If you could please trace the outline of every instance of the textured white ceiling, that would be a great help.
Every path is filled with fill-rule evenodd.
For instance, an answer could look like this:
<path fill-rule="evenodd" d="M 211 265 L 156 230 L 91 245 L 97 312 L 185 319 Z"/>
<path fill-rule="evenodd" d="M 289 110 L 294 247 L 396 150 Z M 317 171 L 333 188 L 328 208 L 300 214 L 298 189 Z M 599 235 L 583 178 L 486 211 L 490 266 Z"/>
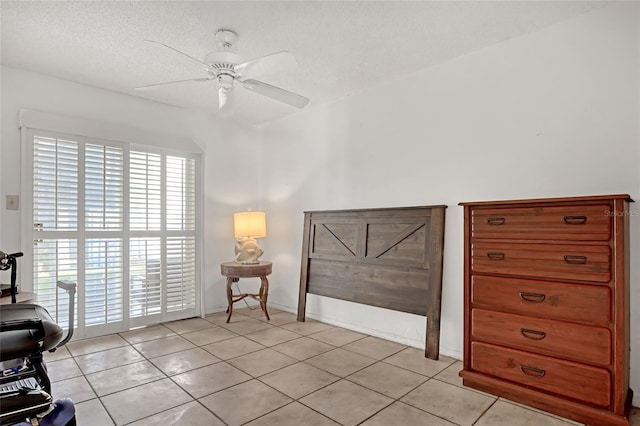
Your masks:
<path fill-rule="evenodd" d="M 285 49 L 294 53 L 299 67 L 261 80 L 310 97 L 310 105 L 328 102 L 502 41 L 528 33 L 602 6 L 608 2 L 556 1 L 374 1 L 227 1 L 2 1 L 0 5 L 1 21 L 1 60 L 3 65 L 29 70 L 182 107 L 204 109 L 217 113 L 216 82 L 185 83 L 138 91 L 133 87 L 167 81 L 206 76 L 199 66 L 165 48 L 143 41 L 148 38 L 165 43 L 198 58 L 215 49 L 214 34 L 220 28 L 233 29 L 239 35 L 238 52 L 247 60 Z M 295 113 L 296 109 L 250 92 L 236 85 L 236 109 L 234 118 L 246 124 L 258 124 Z"/>

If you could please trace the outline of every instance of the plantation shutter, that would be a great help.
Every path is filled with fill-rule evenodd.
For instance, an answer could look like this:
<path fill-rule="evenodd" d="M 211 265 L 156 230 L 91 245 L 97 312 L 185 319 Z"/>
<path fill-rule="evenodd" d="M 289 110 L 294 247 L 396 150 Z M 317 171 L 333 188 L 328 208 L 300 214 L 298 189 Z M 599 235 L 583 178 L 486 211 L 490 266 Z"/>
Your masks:
<path fill-rule="evenodd" d="M 58 280 L 69 280 L 76 281 L 78 277 L 78 251 L 76 234 L 78 229 L 78 184 L 79 142 L 70 138 L 59 138 L 51 136 L 35 136 L 33 140 L 33 183 L 32 187 L 33 209 L 33 291 L 37 294 L 38 302 L 46 307 L 55 320 L 64 324 L 68 322 L 68 305 L 62 291 L 57 290 L 56 284 Z"/>
<path fill-rule="evenodd" d="M 51 231 L 56 230 L 77 230 L 78 222 L 78 142 L 70 140 L 44 137 L 36 137 L 34 141 L 33 165 L 34 185 L 33 189 L 34 209 L 33 213 L 36 226 L 43 230 Z"/>
<path fill-rule="evenodd" d="M 166 191 L 167 220 L 167 230 L 191 231 L 195 230 L 195 216 L 196 187 L 195 183 L 196 179 L 195 160 L 191 159 L 167 156 L 166 179 L 167 193 Z"/>
<path fill-rule="evenodd" d="M 167 311 L 171 312 L 189 309 L 195 309 L 196 298 L 195 289 L 195 261 L 196 257 L 195 224 L 195 198 L 196 194 L 195 181 L 195 161 L 191 159 L 167 156 L 166 175 L 166 181 L 167 189 L 166 196 L 167 216 L 166 220 L 168 235 L 172 235 L 172 231 L 182 231 L 177 234 L 188 234 L 181 236 L 172 236 L 167 238 L 167 260 L 166 265 L 167 291 Z"/>
<path fill-rule="evenodd" d="M 132 238 L 130 241 L 130 268 L 131 274 L 129 299 L 130 309 L 130 315 L 132 319 L 142 318 L 134 321 L 139 321 L 143 324 L 148 321 L 143 320 L 161 316 L 162 309 L 161 258 L 162 254 L 161 247 L 161 239 L 158 237 L 149 237 L 147 238 Z"/>
<path fill-rule="evenodd" d="M 137 151 L 132 151 L 130 166 L 130 221 L 131 229 L 138 238 L 132 238 L 130 242 L 130 267 L 131 273 L 129 301 L 133 325 L 142 325 L 162 316 L 163 296 L 163 238 L 152 231 L 162 231 L 162 156 L 156 153 Z"/>
<path fill-rule="evenodd" d="M 84 323 L 86 327 L 105 326 L 124 322 L 124 292 L 125 278 L 123 245 L 124 241 L 124 180 L 124 151 L 122 147 L 103 144 L 86 143 L 84 147 L 84 207 L 85 216 L 84 227 L 85 231 L 84 258 L 85 263 L 84 288 Z"/>
<path fill-rule="evenodd" d="M 124 150 L 119 147 L 115 147 L 87 144 L 85 150 L 85 229 L 90 230 L 113 230 L 122 231 L 124 227 Z"/>
<path fill-rule="evenodd" d="M 130 210 L 130 228 L 134 231 L 161 231 L 161 195 L 162 190 L 161 167 L 161 156 L 158 154 L 136 151 L 132 151 L 130 157 Z"/>
<path fill-rule="evenodd" d="M 122 331 L 132 327 L 199 315 L 200 287 L 196 249 L 199 245 L 197 211 L 199 203 L 198 174 L 199 164 L 195 156 L 164 153 L 136 145 L 134 149 L 124 143 L 61 135 L 30 129 L 26 137 L 30 147 L 32 174 L 28 179 L 31 190 L 33 226 L 32 281 L 39 302 L 46 307 L 59 322 L 66 323 L 68 304 L 65 293 L 55 287 L 58 280 L 78 281 L 77 306 L 77 333 L 81 338 Z"/>

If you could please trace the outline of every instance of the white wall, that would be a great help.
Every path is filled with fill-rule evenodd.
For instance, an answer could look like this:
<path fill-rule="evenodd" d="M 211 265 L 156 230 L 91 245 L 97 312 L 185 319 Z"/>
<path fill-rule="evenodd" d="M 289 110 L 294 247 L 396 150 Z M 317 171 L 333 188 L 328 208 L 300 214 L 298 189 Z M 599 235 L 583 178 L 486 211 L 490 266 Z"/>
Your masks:
<path fill-rule="evenodd" d="M 216 137 L 213 146 L 207 148 L 204 163 L 204 171 L 205 175 L 203 229 L 207 246 L 203 261 L 203 283 L 205 287 L 205 313 L 225 310 L 227 305 L 226 292 L 226 279 L 220 274 L 220 263 L 234 259 L 233 212 L 250 210 L 257 211 L 262 209 L 259 197 L 262 147 L 260 134 L 254 129 L 241 128 L 227 122 L 202 127 L 198 133 L 214 133 Z M 259 284 L 254 283 L 246 287 L 247 290 L 256 290 Z M 245 284 L 243 279 L 243 290 Z"/>
<path fill-rule="evenodd" d="M 20 235 L 22 211 L 6 211 L 4 200 L 7 194 L 20 194 L 20 132 L 18 126 L 19 109 L 28 109 L 106 124 L 123 130 L 122 134 L 148 135 L 148 144 L 158 144 L 158 136 L 193 141 L 191 145 L 183 148 L 192 152 L 200 147 L 203 154 L 203 231 L 205 235 L 203 257 L 205 297 L 205 312 L 210 312 L 224 306 L 226 299 L 216 266 L 223 260 L 233 258 L 232 210 L 237 209 L 258 208 L 257 200 L 260 189 L 253 184 L 258 181 L 260 152 L 259 138 L 254 130 L 245 130 L 229 122 L 221 122 L 206 113 L 192 111 L 25 71 L 2 67 L 0 84 L 2 88 L 0 146 L 0 196 L 2 200 L 0 212 L 0 250 L 11 252 L 27 249 Z M 0 277 L 4 283 L 9 279 L 8 272 L 2 272 Z M 22 288 L 29 289 L 29 283 L 22 283 Z M 27 201 L 21 196 L 21 206 Z"/>
<path fill-rule="evenodd" d="M 288 310 L 296 311 L 304 210 L 447 204 L 442 316 L 441 353 L 462 358 L 463 330 L 463 217 L 458 202 L 467 201 L 627 193 L 640 198 L 639 18 L 638 3 L 626 3 L 601 9 L 517 39 L 513 39 L 403 79 L 390 78 L 389 83 L 329 105 L 320 106 L 264 127 L 264 202 L 271 219 L 268 237 L 263 245 L 275 264 L 269 300 Z M 310 295 L 306 310 L 313 317 L 420 347 L 424 345 L 424 318 Z M 632 261 L 632 387 L 636 389 L 635 405 L 640 405 L 640 311 L 640 265 Z M 634 215 L 631 219 L 632 254 L 640 250 L 640 208 L 632 205 Z"/>

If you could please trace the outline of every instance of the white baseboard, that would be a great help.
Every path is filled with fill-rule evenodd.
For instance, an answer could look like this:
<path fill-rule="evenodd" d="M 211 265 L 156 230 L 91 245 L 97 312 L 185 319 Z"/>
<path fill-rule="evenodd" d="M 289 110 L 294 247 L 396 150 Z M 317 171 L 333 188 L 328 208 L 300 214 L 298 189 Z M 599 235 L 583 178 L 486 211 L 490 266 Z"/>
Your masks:
<path fill-rule="evenodd" d="M 329 316 L 325 316 L 321 317 L 313 312 L 307 312 L 306 316 L 315 320 L 323 322 L 340 327 L 354 331 L 359 332 L 402 344 L 420 349 L 424 349 L 423 343 L 419 341 L 390 333 L 386 333 L 382 332 L 355 324 L 348 323 Z M 448 348 L 444 347 L 440 347 L 440 351 L 441 355 L 453 358 L 459 360 L 463 360 L 463 352 L 457 349 Z M 277 303 L 270 302 L 269 305 L 282 311 L 297 314 L 297 308 L 289 306 L 281 305 Z M 632 403 L 636 407 L 640 407 L 640 392 L 635 394 Z M 226 311 L 227 305 L 215 307 L 213 312 Z"/>
<path fill-rule="evenodd" d="M 379 330 L 368 328 L 358 324 L 348 323 L 330 316 L 320 316 L 316 313 L 307 311 L 305 316 L 312 319 L 347 329 L 405 345 L 424 350 L 424 342 L 396 334 L 383 332 Z M 440 354 L 458 360 L 462 360 L 463 356 L 462 352 L 455 349 L 440 347 Z M 286 312 L 297 314 L 297 308 L 293 307 L 280 305 L 276 303 L 270 303 L 271 306 Z"/>

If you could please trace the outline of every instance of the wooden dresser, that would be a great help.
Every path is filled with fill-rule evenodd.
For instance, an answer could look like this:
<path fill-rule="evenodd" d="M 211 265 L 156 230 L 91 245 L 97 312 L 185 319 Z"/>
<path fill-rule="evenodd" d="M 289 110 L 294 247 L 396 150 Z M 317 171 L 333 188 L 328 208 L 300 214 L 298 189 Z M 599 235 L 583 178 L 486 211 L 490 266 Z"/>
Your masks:
<path fill-rule="evenodd" d="M 629 389 L 629 300 L 628 203 L 632 201 L 628 195 L 464 203 L 464 284 L 464 367 L 460 374 L 465 385 L 591 425 L 606 426 L 627 425 L 633 391 Z"/>

